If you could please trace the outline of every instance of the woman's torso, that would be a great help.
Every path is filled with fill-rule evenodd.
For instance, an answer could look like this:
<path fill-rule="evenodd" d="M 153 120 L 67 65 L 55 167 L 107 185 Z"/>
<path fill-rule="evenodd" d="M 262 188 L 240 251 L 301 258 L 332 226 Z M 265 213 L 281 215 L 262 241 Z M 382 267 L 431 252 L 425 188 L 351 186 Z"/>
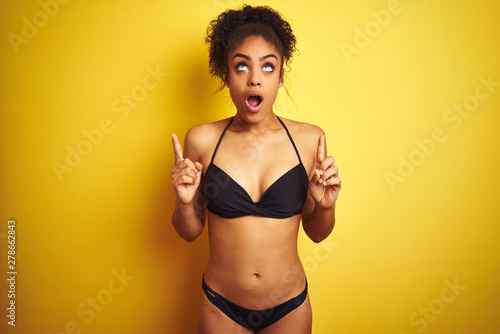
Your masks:
<path fill-rule="evenodd" d="M 299 294 L 305 287 L 305 274 L 297 252 L 297 237 L 301 215 L 297 214 L 284 218 L 272 218 L 249 215 L 233 218 L 225 218 L 208 211 L 208 227 L 210 251 L 209 261 L 205 273 L 205 280 L 211 288 L 238 305 L 251 309 L 266 309 L 279 304 Z M 302 163 L 306 180 L 308 172 L 312 167 L 314 156 L 306 146 L 295 140 L 296 150 L 292 140 L 287 134 L 285 129 L 280 123 L 266 132 L 253 134 L 245 131 L 233 130 L 230 126 L 226 131 L 214 156 L 214 148 L 229 120 L 212 123 L 220 135 L 205 147 L 213 147 L 203 153 L 201 158 L 205 176 L 210 164 L 214 164 L 249 195 L 251 201 L 258 202 L 269 187 L 278 182 L 280 178 L 298 165 Z M 301 137 L 294 131 L 297 124 L 288 120 L 283 121 L 288 125 L 291 137 Z"/>

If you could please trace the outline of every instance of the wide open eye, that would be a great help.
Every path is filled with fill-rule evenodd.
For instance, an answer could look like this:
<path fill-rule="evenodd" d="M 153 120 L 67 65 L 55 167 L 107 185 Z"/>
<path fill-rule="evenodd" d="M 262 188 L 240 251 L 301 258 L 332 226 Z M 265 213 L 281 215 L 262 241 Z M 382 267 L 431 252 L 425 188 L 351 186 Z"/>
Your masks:
<path fill-rule="evenodd" d="M 244 63 L 240 63 L 236 66 L 236 70 L 239 72 L 248 71 L 248 66 Z"/>
<path fill-rule="evenodd" d="M 262 69 L 265 72 L 269 72 L 269 73 L 274 71 L 274 66 L 272 64 L 268 63 L 264 65 Z"/>

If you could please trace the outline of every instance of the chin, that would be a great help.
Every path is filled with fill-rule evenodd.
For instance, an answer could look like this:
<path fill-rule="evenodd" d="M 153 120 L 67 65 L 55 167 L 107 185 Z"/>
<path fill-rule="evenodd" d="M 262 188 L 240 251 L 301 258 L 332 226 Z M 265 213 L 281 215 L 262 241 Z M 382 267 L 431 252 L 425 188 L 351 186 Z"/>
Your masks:
<path fill-rule="evenodd" d="M 272 109 L 266 110 L 263 108 L 257 112 L 253 111 L 249 111 L 247 108 L 243 109 L 243 112 L 238 112 L 240 115 L 246 122 L 251 123 L 258 123 L 263 120 L 271 113 L 272 113 Z"/>

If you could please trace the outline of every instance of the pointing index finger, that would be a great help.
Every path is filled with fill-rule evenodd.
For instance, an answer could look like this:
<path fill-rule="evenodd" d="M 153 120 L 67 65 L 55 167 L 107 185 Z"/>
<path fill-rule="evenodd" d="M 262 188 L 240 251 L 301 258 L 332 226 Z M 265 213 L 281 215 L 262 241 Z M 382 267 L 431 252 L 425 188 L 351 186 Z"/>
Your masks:
<path fill-rule="evenodd" d="M 172 134 L 172 141 L 174 150 L 175 158 L 175 164 L 177 164 L 182 161 L 184 160 L 183 157 L 182 147 L 181 146 L 176 134 Z"/>
<path fill-rule="evenodd" d="M 319 138 L 318 142 L 317 153 L 317 164 L 318 166 L 322 163 L 325 158 L 325 136 L 323 135 L 322 134 Z"/>

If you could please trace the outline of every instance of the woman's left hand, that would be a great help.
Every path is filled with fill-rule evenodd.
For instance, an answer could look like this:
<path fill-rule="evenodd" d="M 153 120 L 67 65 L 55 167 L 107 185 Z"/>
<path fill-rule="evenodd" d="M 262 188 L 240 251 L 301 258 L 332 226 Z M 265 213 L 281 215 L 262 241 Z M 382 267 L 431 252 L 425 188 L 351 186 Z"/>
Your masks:
<path fill-rule="evenodd" d="M 321 135 L 318 142 L 316 162 L 316 171 L 309 183 L 309 188 L 311 196 L 317 206 L 325 209 L 334 208 L 341 186 L 341 180 L 338 175 L 338 169 L 334 164 L 334 158 L 330 156 L 325 157 L 325 136 Z"/>

